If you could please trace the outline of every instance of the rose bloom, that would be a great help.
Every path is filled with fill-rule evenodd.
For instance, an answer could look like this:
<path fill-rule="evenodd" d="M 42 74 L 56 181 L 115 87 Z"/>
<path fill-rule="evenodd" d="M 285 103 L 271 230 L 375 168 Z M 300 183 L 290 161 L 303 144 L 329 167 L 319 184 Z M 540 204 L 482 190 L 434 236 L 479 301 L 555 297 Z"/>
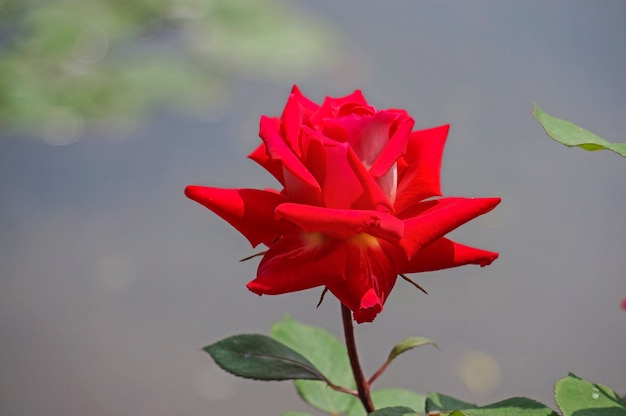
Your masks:
<path fill-rule="evenodd" d="M 275 176 L 283 190 L 227 189 L 188 185 L 185 195 L 216 213 L 243 234 L 254 247 L 262 243 L 268 247 L 258 267 L 257 276 L 247 286 L 253 293 L 273 295 L 324 286 L 351 310 L 357 323 L 372 321 L 382 310 L 399 274 L 430 271 L 468 264 L 488 265 L 499 256 L 495 253 L 459 244 L 443 236 L 468 221 L 491 210 L 500 202 L 500 198 L 478 198 L 440 197 L 440 165 L 449 125 L 413 131 L 414 121 L 406 111 L 397 109 L 379 110 L 368 104 L 361 92 L 357 91 L 343 98 L 326 98 L 320 106 L 308 99 L 294 86 L 281 117 L 261 117 L 259 135 L 263 142 L 248 156 Z"/>

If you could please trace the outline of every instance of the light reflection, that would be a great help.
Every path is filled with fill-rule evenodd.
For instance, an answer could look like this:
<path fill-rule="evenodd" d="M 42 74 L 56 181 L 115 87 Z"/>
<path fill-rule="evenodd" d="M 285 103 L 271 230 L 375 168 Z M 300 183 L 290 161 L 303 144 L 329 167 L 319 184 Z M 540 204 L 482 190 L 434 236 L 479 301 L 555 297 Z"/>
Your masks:
<path fill-rule="evenodd" d="M 468 351 L 460 359 L 458 365 L 458 373 L 461 380 L 470 391 L 475 394 L 486 395 L 493 391 L 498 385 L 500 381 L 500 366 L 492 356 L 480 351 Z"/>

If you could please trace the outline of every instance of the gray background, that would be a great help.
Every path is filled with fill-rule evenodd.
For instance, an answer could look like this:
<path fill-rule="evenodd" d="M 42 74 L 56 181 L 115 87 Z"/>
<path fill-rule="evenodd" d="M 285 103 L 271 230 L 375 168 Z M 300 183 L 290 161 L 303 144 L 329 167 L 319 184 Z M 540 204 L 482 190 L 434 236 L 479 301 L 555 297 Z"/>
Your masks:
<path fill-rule="evenodd" d="M 270 83 L 238 78 L 232 101 L 222 111 L 202 120 L 161 111 L 124 141 L 88 131 L 78 143 L 60 147 L 5 134 L 0 144 L 0 404 L 5 415 L 277 415 L 288 410 L 306 410 L 289 383 L 261 383 L 238 379 L 220 371 L 200 348 L 236 332 L 267 332 L 286 312 L 307 323 L 319 325 L 340 335 L 339 305 L 331 296 L 316 310 L 320 289 L 275 297 L 256 297 L 244 287 L 255 274 L 256 260 L 241 264 L 238 260 L 253 252 L 243 237 L 215 216 L 182 196 L 186 183 L 231 187 L 275 187 L 274 180 L 244 156 L 257 145 L 258 116 L 280 114 L 293 82 L 318 103 L 326 95 L 340 96 L 360 87 L 374 106 L 406 108 L 415 118 L 417 129 L 452 123 L 441 173 L 445 195 L 503 197 L 503 203 L 492 213 L 452 233 L 458 241 L 501 252 L 501 258 L 488 268 L 469 267 L 414 276 L 430 293 L 427 297 L 400 280 L 377 321 L 357 327 L 357 335 L 367 373 L 374 371 L 397 340 L 414 335 L 427 336 L 440 344 L 441 351 L 426 347 L 401 357 L 379 381 L 377 387 L 398 387 L 425 392 L 440 391 L 482 404 L 522 394 L 552 405 L 551 385 L 569 371 L 626 393 L 626 314 L 618 305 L 626 293 L 624 274 L 626 267 L 626 161 L 615 154 L 568 149 L 550 140 L 531 116 L 532 100 L 554 115 L 569 119 L 613 141 L 626 141 L 626 5 L 623 1 L 421 2 L 329 1 L 295 2 L 302 13 L 315 13 L 338 29 L 343 53 L 328 71 L 308 79 L 285 79 Z M 471 383 L 462 381 L 464 362 L 478 354 L 486 360 Z M 491 386 L 480 377 L 497 374 Z"/>

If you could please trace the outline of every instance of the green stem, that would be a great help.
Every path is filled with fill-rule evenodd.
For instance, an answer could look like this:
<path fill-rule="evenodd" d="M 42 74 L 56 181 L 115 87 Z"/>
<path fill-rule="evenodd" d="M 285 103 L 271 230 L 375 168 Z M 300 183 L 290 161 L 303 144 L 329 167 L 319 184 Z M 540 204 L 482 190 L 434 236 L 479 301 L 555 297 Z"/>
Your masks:
<path fill-rule="evenodd" d="M 365 378 L 359 362 L 357 351 L 353 325 L 352 320 L 352 314 L 349 308 L 342 304 L 342 318 L 347 349 L 349 358 L 356 384 L 359 397 L 367 413 L 371 413 L 375 410 L 370 393 L 370 386 Z"/>

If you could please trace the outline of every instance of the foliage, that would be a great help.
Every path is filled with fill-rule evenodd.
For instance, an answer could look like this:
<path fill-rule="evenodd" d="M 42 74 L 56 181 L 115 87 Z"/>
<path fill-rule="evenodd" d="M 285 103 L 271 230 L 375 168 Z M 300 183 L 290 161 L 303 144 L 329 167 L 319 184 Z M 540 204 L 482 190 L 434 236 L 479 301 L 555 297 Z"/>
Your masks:
<path fill-rule="evenodd" d="M 606 386 L 599 384 L 595 384 L 581 379 L 573 374 L 558 381 L 555 386 L 555 398 L 557 405 L 564 416 L 626 416 L 626 403 L 616 393 Z"/>
<path fill-rule="evenodd" d="M 316 368 L 305 358 L 293 350 L 267 336 L 256 334 L 243 334 L 230 337 L 215 343 L 204 348 L 221 368 L 235 375 L 256 380 L 275 380 L 309 379 L 324 380 L 324 378 Z"/>
<path fill-rule="evenodd" d="M 360 402 L 352 393 L 354 386 L 346 350 L 339 340 L 323 329 L 301 323 L 288 316 L 272 327 L 272 338 L 263 335 L 247 334 L 230 337 L 204 348 L 222 368 L 235 375 L 247 378 L 266 380 L 294 380 L 300 396 L 313 407 L 332 415 L 362 416 L 366 415 Z M 443 416 L 559 416 L 556 411 L 530 398 L 516 397 L 482 406 L 439 393 L 431 393 L 426 397 L 419 393 L 401 389 L 385 389 L 372 392 L 372 399 L 377 410 L 368 414 L 372 416 L 396 416 L 419 415 L 422 409 L 428 414 Z M 626 416 L 626 403 L 611 389 L 600 384 L 593 384 L 572 374 L 555 383 L 555 400 L 563 416 Z M 406 346 L 412 345 L 411 349 L 419 345 L 434 344 L 429 339 L 415 337 L 402 341 L 393 348 L 390 357 L 395 358 L 393 352 L 407 350 Z M 302 412 L 286 412 L 282 416 L 309 416 Z"/>
<path fill-rule="evenodd" d="M 626 143 L 612 143 L 568 121 L 554 117 L 544 112 L 540 107 L 535 104 L 534 107 L 533 115 L 542 126 L 549 136 L 556 141 L 570 147 L 578 147 L 588 151 L 607 150 L 613 151 L 623 157 L 626 157 Z"/>
<path fill-rule="evenodd" d="M 204 112 L 228 101 L 229 81 L 234 75 L 275 79 L 286 74 L 301 76 L 312 70 L 319 69 L 332 53 L 332 30 L 319 30 L 323 23 L 300 15 L 273 0 L 93 0 L 3 0 L 0 4 L 0 130 L 15 129 L 27 130 L 56 143 L 70 141 L 86 125 L 127 127 L 160 104 Z"/>
<path fill-rule="evenodd" d="M 351 389 L 355 388 L 345 345 L 328 332 L 320 328 L 303 324 L 286 315 L 284 320 L 273 325 L 271 333 L 273 338 L 283 343 L 308 358 L 325 377 L 335 384 Z M 325 382 L 321 381 L 298 380 L 294 383 L 301 398 L 310 405 L 320 410 L 333 414 L 344 413 L 349 409 L 353 402 L 352 396 L 329 389 Z"/>

